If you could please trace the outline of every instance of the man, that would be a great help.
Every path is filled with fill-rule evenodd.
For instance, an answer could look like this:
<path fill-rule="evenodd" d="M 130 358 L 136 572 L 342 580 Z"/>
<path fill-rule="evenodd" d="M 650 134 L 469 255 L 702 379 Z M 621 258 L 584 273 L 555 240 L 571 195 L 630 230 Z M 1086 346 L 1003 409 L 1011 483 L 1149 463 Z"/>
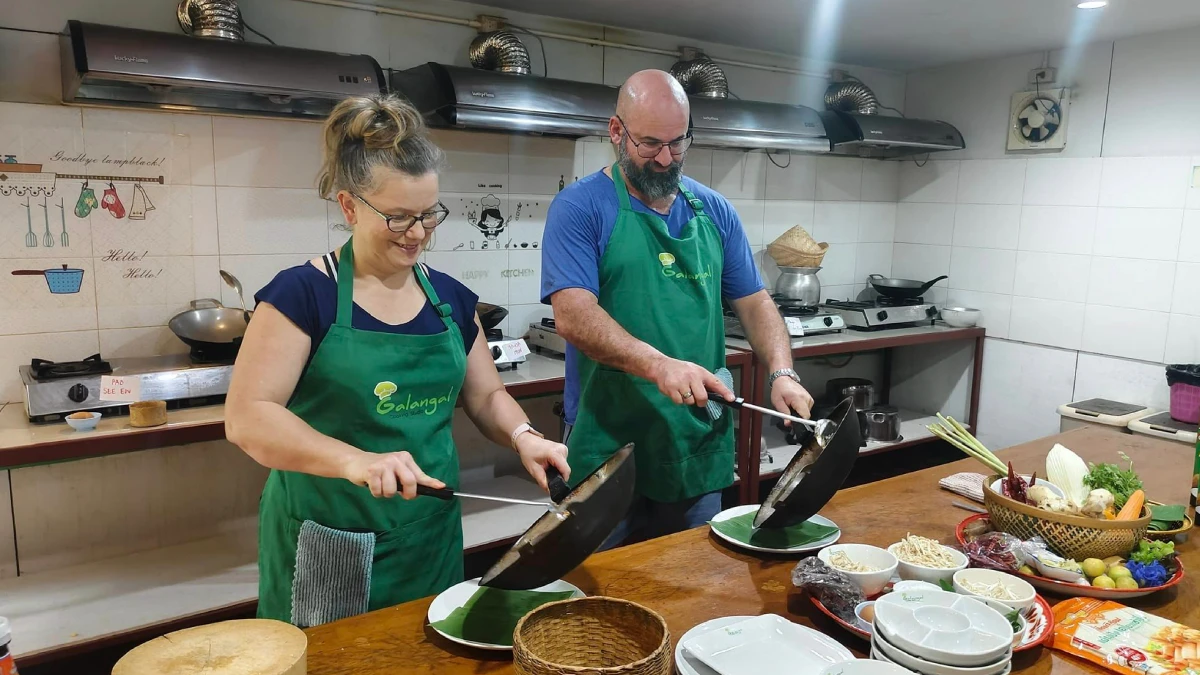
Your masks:
<path fill-rule="evenodd" d="M 572 475 L 581 480 L 623 444 L 634 442 L 639 492 L 634 506 L 604 547 L 651 538 L 704 524 L 721 509 L 721 491 L 732 483 L 735 466 L 732 413 L 713 421 L 704 409 L 711 391 L 729 401 L 734 396 L 712 373 L 726 363 L 722 298 L 727 299 L 741 320 L 758 359 L 769 367 L 771 404 L 777 409 L 809 416 L 812 400 L 793 371 L 789 335 L 774 303 L 764 288 L 740 220 L 729 202 L 718 193 L 681 174 L 690 140 L 690 104 L 681 86 L 666 71 L 646 70 L 632 75 L 623 86 L 608 130 L 618 156 L 617 163 L 562 190 L 549 207 L 543 247 L 542 301 L 553 306 L 557 329 L 568 343 L 565 408 Z"/>

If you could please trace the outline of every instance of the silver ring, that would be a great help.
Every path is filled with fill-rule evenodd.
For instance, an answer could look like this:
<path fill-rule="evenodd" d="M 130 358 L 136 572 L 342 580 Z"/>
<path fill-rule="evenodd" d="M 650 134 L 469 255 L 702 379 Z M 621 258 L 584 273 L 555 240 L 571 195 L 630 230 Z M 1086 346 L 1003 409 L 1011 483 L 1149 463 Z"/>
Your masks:
<path fill-rule="evenodd" d="M 681 397 L 685 399 L 691 398 L 693 397 L 693 393 L 690 391 L 688 392 Z"/>

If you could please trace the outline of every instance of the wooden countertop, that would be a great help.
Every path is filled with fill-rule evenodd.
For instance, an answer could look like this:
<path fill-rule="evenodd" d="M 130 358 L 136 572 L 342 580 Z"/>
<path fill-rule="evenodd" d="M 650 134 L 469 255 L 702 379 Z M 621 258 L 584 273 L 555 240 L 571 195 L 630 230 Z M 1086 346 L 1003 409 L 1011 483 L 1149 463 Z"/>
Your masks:
<path fill-rule="evenodd" d="M 862 657 L 868 645 L 821 616 L 789 579 L 797 558 L 749 556 L 720 544 L 706 526 L 593 556 L 566 578 L 591 595 L 606 595 L 635 601 L 663 614 L 675 641 L 697 623 L 722 616 L 776 613 L 830 635 Z M 471 675 L 513 672 L 510 654 L 475 651 L 446 641 L 427 627 L 425 617 L 431 599 L 425 599 L 309 629 L 308 675 L 369 675 L 391 673 Z M 953 543 L 955 525 L 971 514 L 950 505 L 961 498 L 937 487 L 937 480 L 956 471 L 983 471 L 975 460 L 967 460 L 839 492 L 821 513 L 841 525 L 843 542 L 860 542 L 886 546 L 911 532 Z M 1045 454 L 1058 441 L 1090 461 L 1115 461 L 1119 449 L 1131 456 L 1152 498 L 1168 503 L 1188 503 L 1193 457 L 1192 449 L 1167 441 L 1089 428 L 1041 439 L 998 453 L 1024 471 L 1043 470 Z M 1200 595 L 1200 552 L 1193 540 L 1178 548 L 1190 574 L 1180 586 L 1128 604 L 1193 627 L 1200 627 L 1200 606 L 1193 600 Z M 1016 655 L 1013 671 L 1033 675 L 1108 672 L 1045 647 Z"/>

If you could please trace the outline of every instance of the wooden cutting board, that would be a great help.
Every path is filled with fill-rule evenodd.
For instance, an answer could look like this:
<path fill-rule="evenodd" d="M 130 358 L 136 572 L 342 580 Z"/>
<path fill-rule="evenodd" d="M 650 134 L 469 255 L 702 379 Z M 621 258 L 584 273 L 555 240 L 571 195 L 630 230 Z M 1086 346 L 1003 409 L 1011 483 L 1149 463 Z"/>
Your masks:
<path fill-rule="evenodd" d="M 194 675 L 306 675 L 307 651 L 307 636 L 298 628 L 279 621 L 260 619 L 249 619 L 221 622 L 174 632 L 147 642 L 130 651 L 115 664 L 111 675 Z"/>

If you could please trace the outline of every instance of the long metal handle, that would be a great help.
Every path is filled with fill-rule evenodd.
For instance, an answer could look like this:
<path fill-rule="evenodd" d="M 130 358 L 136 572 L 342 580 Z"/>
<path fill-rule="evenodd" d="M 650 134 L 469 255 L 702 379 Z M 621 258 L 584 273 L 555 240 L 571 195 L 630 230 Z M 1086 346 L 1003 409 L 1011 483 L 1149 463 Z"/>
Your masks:
<path fill-rule="evenodd" d="M 741 406 L 763 414 L 769 415 L 795 423 L 801 424 L 811 429 L 816 430 L 819 424 L 815 421 L 781 413 L 775 410 L 747 403 L 739 399 Z"/>
<path fill-rule="evenodd" d="M 545 502 L 498 497 L 453 491 L 448 488 L 437 489 L 422 485 L 417 485 L 417 494 L 447 500 L 457 497 L 504 503 L 541 507 L 547 509 L 551 508 L 555 505 Z"/>

